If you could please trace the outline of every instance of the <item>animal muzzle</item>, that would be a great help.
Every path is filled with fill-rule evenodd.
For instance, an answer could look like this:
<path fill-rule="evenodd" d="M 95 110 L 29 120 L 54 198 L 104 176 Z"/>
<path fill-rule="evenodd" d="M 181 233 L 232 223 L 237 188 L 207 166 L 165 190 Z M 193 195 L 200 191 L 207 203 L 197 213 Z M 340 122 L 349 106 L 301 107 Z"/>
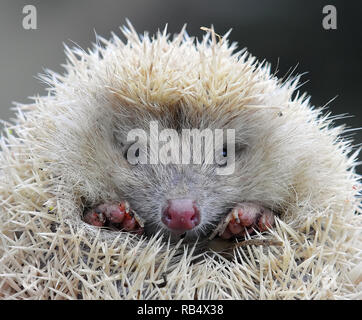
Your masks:
<path fill-rule="evenodd" d="M 161 219 L 164 224 L 174 233 L 178 234 L 183 233 L 196 227 L 200 222 L 200 213 L 199 209 L 194 200 L 190 199 L 173 199 L 167 201 L 167 207 L 163 210 Z"/>

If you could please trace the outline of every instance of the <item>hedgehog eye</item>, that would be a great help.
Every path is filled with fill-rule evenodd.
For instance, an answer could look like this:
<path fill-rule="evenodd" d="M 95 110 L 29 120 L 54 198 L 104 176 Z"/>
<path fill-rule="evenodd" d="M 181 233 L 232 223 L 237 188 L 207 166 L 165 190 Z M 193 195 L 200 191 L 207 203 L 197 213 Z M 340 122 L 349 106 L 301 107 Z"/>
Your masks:
<path fill-rule="evenodd" d="M 126 148 L 128 149 L 124 152 L 124 156 L 126 160 L 130 160 L 129 158 L 133 156 L 137 158 L 139 158 L 140 153 L 139 148 L 137 149 L 131 154 L 128 152 L 130 149 L 131 148 Z"/>
<path fill-rule="evenodd" d="M 132 144 L 131 144 L 125 148 L 123 155 L 124 157 L 129 163 L 134 165 L 137 164 L 135 160 L 138 158 L 140 153 L 139 148 L 136 149 L 132 147 Z"/>
<path fill-rule="evenodd" d="M 240 157 L 247 148 L 247 144 L 243 143 L 240 143 L 235 145 L 235 149 L 233 150 L 229 150 L 231 152 L 228 152 L 228 151 L 227 145 L 224 145 L 223 149 L 216 153 L 216 162 L 218 166 L 223 167 L 227 165 L 229 161 L 234 161 L 236 157 Z"/>
<path fill-rule="evenodd" d="M 227 149 L 225 145 L 222 150 L 219 153 L 219 155 L 216 160 L 218 165 L 218 166 L 223 167 L 227 165 Z"/>
<path fill-rule="evenodd" d="M 147 163 L 147 145 L 144 145 L 138 141 L 134 143 L 133 143 L 126 147 L 126 148 L 123 154 L 124 158 L 128 161 L 128 163 L 132 165 L 145 164 Z"/>

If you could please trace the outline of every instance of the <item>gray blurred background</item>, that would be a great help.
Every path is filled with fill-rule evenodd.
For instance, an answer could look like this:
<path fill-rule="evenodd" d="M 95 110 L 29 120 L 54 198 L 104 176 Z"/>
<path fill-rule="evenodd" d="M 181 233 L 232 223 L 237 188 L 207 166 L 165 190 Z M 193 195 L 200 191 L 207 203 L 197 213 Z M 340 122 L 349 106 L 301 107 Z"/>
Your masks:
<path fill-rule="evenodd" d="M 334 97 L 338 96 L 328 107 L 335 114 L 349 113 L 355 116 L 338 122 L 345 122 L 351 127 L 360 127 L 362 114 L 361 83 L 362 59 L 361 53 L 362 43 L 362 1 L 345 1 L 237 0 L 223 1 L 185 0 L 181 1 L 163 0 L 98 0 L 29 1 L 0 0 L 0 119 L 8 120 L 13 117 L 12 101 L 25 103 L 30 101 L 28 97 L 36 94 L 45 95 L 44 86 L 34 77 L 46 68 L 62 72 L 61 64 L 65 62 L 63 51 L 63 41 L 72 47 L 72 40 L 83 48 L 88 48 L 95 39 L 94 31 L 105 37 L 109 37 L 111 31 L 121 34 L 118 28 L 128 17 L 139 32 L 146 30 L 154 32 L 168 24 L 169 32 L 174 33 L 180 30 L 185 22 L 188 26 L 188 34 L 200 36 L 204 33 L 199 27 L 213 24 L 217 33 L 223 34 L 232 27 L 230 40 L 238 42 L 240 47 L 247 47 L 252 54 L 271 63 L 273 72 L 278 65 L 278 76 L 284 76 L 290 68 L 298 65 L 296 73 L 308 72 L 301 80 L 310 80 L 300 89 L 312 95 L 311 103 L 316 106 L 322 106 Z M 326 4 L 333 4 L 337 9 L 337 30 L 325 30 L 322 26 L 323 15 L 322 10 Z M 35 5 L 37 12 L 37 30 L 25 30 L 22 25 L 24 5 Z M 362 143 L 362 133 L 358 131 L 354 134 L 356 144 Z"/>

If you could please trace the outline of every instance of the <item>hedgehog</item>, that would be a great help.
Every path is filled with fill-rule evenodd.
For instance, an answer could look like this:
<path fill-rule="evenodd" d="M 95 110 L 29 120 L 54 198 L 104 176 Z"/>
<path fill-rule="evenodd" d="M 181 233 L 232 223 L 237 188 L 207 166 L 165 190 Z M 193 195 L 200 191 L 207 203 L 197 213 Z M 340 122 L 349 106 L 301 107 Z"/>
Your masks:
<path fill-rule="evenodd" d="M 229 32 L 221 37 L 208 28 L 201 41 L 189 36 L 184 28 L 172 38 L 166 28 L 152 37 L 146 32 L 140 36 L 129 22 L 122 29 L 126 43 L 113 33 L 111 40 L 98 36 L 92 50 L 65 47 L 67 58 L 64 75 L 49 71 L 40 77 L 49 87 L 47 96 L 36 97 L 31 105 L 17 104 L 16 125 L 7 124 L 1 143 L 1 208 L 2 265 L 0 269 L 0 294 L 6 297 L 81 298 L 274 298 L 360 298 L 361 235 L 360 176 L 355 172 L 358 150 L 353 152 L 353 142 L 344 135 L 345 127 L 333 124 L 336 118 L 311 105 L 309 96 L 299 93 L 300 76 L 289 76 L 279 79 L 266 61 L 260 62 L 245 49 L 237 51 L 237 43 L 229 43 Z M 192 154 L 190 163 L 176 162 L 190 150 L 179 146 L 185 132 L 207 132 L 222 131 L 219 146 L 207 144 L 207 137 L 191 138 L 187 146 L 191 148 L 200 142 L 199 154 Z M 227 259 L 211 245 L 217 242 L 232 248 Z M 24 285 L 24 277 L 29 280 L 29 269 L 36 284 L 32 288 Z M 155 155 L 170 161 L 149 163 Z M 217 174 L 230 164 L 233 170 L 225 174 Z M 232 143 L 222 133 L 233 132 Z M 132 132 L 137 132 L 137 139 L 128 139 Z M 207 162 L 209 155 L 215 156 L 215 161 Z M 161 141 L 158 150 L 151 149 Z M 10 250 L 15 243 L 18 249 Z"/>

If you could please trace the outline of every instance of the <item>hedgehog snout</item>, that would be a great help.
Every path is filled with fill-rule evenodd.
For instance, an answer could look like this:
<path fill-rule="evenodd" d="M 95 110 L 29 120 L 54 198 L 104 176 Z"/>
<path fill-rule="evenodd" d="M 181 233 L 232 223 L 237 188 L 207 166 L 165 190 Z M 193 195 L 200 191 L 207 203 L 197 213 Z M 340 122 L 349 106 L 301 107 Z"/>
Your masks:
<path fill-rule="evenodd" d="M 201 219 L 200 216 L 200 212 L 199 208 L 194 200 L 187 198 L 177 199 L 168 200 L 166 208 L 162 211 L 162 215 L 161 220 L 167 227 L 171 231 L 176 234 L 181 234 L 187 231 L 191 230 L 199 224 Z"/>

